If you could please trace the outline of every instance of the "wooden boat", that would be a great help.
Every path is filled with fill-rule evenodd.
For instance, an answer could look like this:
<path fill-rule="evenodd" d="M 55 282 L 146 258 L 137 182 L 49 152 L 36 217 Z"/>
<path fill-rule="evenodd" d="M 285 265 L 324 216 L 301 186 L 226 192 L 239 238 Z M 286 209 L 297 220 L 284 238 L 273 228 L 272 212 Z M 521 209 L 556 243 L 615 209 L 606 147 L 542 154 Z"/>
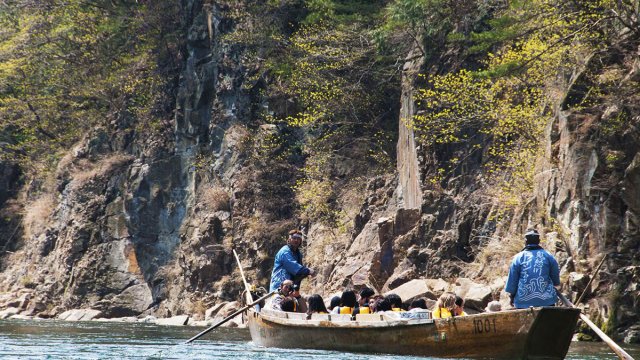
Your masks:
<path fill-rule="evenodd" d="M 579 309 L 563 307 L 540 307 L 534 308 L 487 313 L 444 319 L 430 319 L 428 315 L 421 318 L 396 318 L 386 314 L 357 315 L 356 320 L 350 320 L 350 315 L 323 315 L 315 314 L 307 321 L 306 314 L 292 313 L 252 308 L 247 311 L 248 324 L 253 342 L 258 346 L 285 348 L 307 348 L 355 352 L 382 353 L 437 357 L 524 359 L 562 359 L 566 356 L 580 313 Z"/>

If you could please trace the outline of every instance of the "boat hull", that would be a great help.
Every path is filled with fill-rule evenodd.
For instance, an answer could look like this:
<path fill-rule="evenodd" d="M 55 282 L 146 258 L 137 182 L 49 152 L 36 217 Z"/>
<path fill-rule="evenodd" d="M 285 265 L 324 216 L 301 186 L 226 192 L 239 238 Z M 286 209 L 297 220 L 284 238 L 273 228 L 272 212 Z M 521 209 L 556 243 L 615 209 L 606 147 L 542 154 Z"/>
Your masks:
<path fill-rule="evenodd" d="M 448 319 L 399 321 L 381 321 L 376 323 L 293 320 L 264 315 L 252 310 L 247 313 L 248 325 L 254 343 L 259 346 L 285 348 L 306 348 L 358 352 L 444 357 L 520 359 L 563 359 L 567 353 L 579 314 L 578 309 L 544 307 L 473 315 Z"/>

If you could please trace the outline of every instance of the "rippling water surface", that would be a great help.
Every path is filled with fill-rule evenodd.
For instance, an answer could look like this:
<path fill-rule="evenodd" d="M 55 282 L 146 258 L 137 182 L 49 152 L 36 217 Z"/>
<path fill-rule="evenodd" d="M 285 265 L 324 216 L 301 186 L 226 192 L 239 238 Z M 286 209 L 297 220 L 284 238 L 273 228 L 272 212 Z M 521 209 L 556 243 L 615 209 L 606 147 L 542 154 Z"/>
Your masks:
<path fill-rule="evenodd" d="M 184 345 L 185 341 L 204 329 L 200 328 L 161 326 L 137 323 L 80 322 L 45 321 L 0 320 L 0 359 L 190 359 L 284 359 L 315 359 L 362 360 L 366 359 L 391 360 L 427 359 L 418 357 L 345 353 L 328 351 L 265 348 L 253 346 L 247 329 L 216 329 L 190 344 Z M 601 343 L 572 343 L 567 359 L 618 359 L 607 346 Z M 640 359 L 640 348 L 636 347 L 628 348 L 624 348 L 635 358 Z"/>

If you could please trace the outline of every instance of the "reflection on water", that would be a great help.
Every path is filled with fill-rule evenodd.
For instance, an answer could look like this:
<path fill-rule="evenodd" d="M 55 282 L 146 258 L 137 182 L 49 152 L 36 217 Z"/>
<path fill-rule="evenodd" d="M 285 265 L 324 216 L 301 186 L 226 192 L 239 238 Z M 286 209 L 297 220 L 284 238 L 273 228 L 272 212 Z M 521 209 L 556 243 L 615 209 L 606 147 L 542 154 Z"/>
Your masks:
<path fill-rule="evenodd" d="M 190 344 L 183 343 L 203 329 L 199 328 L 160 326 L 148 324 L 133 323 L 80 322 L 0 320 L 0 359 L 193 359 L 280 359 L 284 358 L 358 360 L 370 359 L 391 360 L 426 359 L 416 357 L 344 353 L 325 351 L 263 348 L 252 345 L 248 330 L 219 328 Z M 603 343 L 572 343 L 567 359 L 617 359 L 614 353 Z M 640 358 L 640 347 L 624 347 L 634 358 Z"/>

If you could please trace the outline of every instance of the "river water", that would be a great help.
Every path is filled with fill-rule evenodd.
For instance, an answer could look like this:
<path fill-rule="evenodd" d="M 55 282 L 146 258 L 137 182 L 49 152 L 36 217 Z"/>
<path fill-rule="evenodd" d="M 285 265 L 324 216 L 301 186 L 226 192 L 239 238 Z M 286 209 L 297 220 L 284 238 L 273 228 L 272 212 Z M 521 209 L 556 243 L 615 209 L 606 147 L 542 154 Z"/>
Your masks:
<path fill-rule="evenodd" d="M 116 359 L 120 360 L 133 359 L 235 359 L 315 359 L 362 360 L 366 359 L 385 360 L 405 360 L 426 358 L 377 354 L 358 354 L 327 351 L 264 348 L 252 345 L 248 330 L 223 328 L 216 329 L 190 344 L 185 346 L 184 342 L 200 332 L 204 328 L 161 326 L 140 323 L 68 322 L 49 320 L 32 321 L 20 320 L 0 320 L 0 359 Z M 618 359 L 607 346 L 601 343 L 575 342 L 571 345 L 567 359 Z M 640 347 L 624 347 L 635 358 L 640 359 Z"/>

